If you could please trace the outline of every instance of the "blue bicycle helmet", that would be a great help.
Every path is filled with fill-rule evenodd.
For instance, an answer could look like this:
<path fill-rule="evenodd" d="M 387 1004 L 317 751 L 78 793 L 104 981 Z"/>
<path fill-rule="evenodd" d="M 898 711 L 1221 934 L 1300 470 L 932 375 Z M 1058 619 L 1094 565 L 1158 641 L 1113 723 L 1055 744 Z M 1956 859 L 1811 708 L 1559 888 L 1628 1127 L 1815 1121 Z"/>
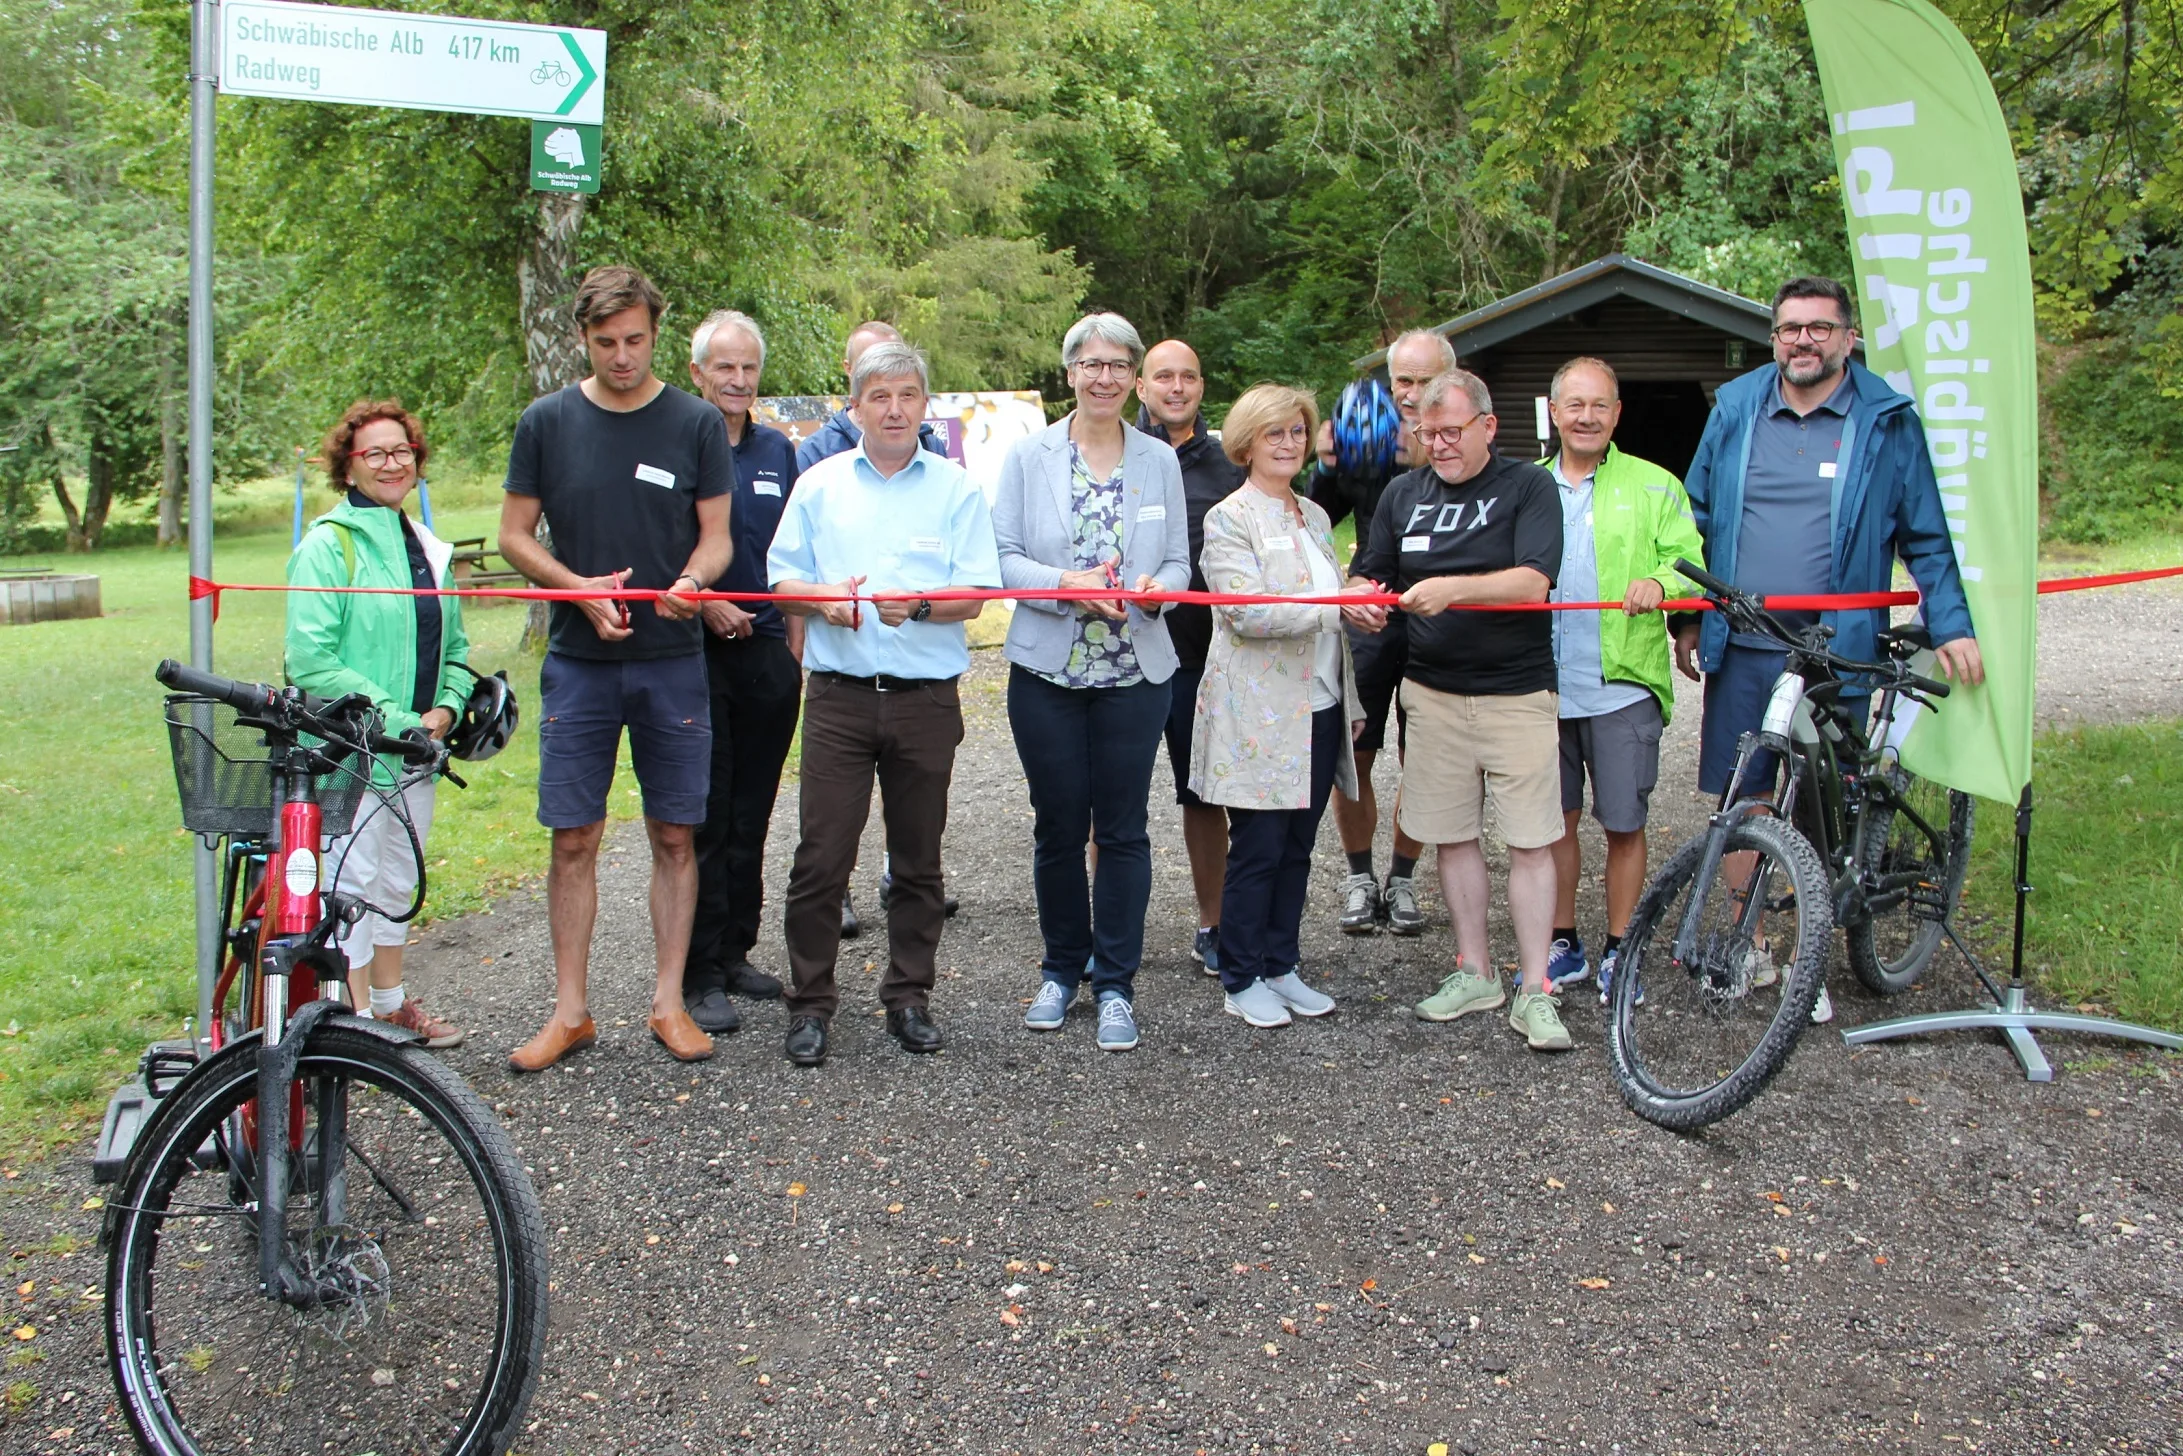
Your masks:
<path fill-rule="evenodd" d="M 1333 438 L 1337 469 L 1346 475 L 1357 477 L 1386 476 L 1393 468 L 1399 444 L 1402 419 L 1387 386 L 1374 375 L 1347 384 L 1342 393 L 1333 420 Z"/>

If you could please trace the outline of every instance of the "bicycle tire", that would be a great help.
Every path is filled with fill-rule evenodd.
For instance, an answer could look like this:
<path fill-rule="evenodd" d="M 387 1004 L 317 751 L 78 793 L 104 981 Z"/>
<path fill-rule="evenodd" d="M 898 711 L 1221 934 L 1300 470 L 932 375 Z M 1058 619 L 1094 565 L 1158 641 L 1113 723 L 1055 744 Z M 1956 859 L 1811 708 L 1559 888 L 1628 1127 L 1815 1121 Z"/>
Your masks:
<path fill-rule="evenodd" d="M 1757 852 L 1782 867 L 1794 895 L 1797 926 L 1796 954 L 1778 973 L 1781 989 L 1768 1023 L 1749 1051 L 1703 1086 L 1668 1086 L 1645 1049 L 1682 1032 L 1663 1005 L 1673 976 L 1697 986 L 1702 971 L 1687 970 L 1672 961 L 1672 948 L 1689 891 L 1696 879 L 1706 843 L 1703 834 L 1680 846 L 1648 885 L 1632 916 L 1617 962 L 1606 1039 L 1613 1075 L 1626 1106 L 1646 1120 L 1673 1131 L 1691 1131 L 1730 1116 L 1751 1101 L 1782 1068 L 1807 1024 L 1819 993 L 1832 937 L 1833 919 L 1825 867 L 1809 840 L 1778 819 L 1752 814 L 1730 830 L 1726 853 Z M 1710 899 L 1720 874 L 1703 889 Z M 1651 1009 L 1640 1011 L 1640 990 Z"/>
<path fill-rule="evenodd" d="M 381 1455 L 503 1456 L 517 1436 L 542 1365 L 548 1298 L 543 1221 L 535 1192 L 502 1127 L 463 1080 L 425 1052 L 337 1022 L 315 1029 L 299 1057 L 299 1082 L 343 1090 L 344 1193 L 358 1222 L 329 1228 L 317 1219 L 326 1177 L 316 1174 L 317 1121 L 307 1135 L 285 1236 L 304 1233 L 310 1252 L 346 1296 L 303 1310 L 257 1294 L 257 1204 L 231 1201 L 218 1136 L 236 1108 L 256 1095 L 256 1041 L 217 1056 L 172 1095 L 184 1100 L 146 1128 L 112 1208 L 106 1290 L 107 1359 L 122 1409 L 143 1451 L 169 1456 L 235 1449 L 275 1432 L 283 1449 L 373 1450 Z M 468 1329 L 456 1327 L 464 1300 L 481 1303 L 487 1314 Z"/>
<path fill-rule="evenodd" d="M 1975 816 L 1975 801 L 1963 791 L 1945 790 L 1947 810 L 1940 860 L 1934 860 L 1931 844 L 1915 826 L 1904 824 L 1893 805 L 1868 802 L 1865 845 L 1861 853 L 1860 873 L 1889 874 L 1917 869 L 1928 874 L 1944 916 L 1955 913 L 1968 871 Z M 1849 964 L 1861 982 L 1880 996 L 1895 996 L 1915 985 L 1944 938 L 1942 917 L 1908 898 L 1845 929 Z M 1888 780 L 1896 793 L 1937 811 L 1940 785 L 1919 780 L 1898 767 Z M 1925 813 L 1930 822 L 1938 813 Z"/>

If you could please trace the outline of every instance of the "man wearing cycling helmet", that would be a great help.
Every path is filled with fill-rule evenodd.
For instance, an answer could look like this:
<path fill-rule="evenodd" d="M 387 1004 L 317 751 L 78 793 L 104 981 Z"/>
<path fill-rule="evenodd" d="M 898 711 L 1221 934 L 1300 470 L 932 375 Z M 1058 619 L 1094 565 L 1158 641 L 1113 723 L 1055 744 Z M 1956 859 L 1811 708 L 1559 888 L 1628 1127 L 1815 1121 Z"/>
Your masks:
<path fill-rule="evenodd" d="M 1782 284 L 1773 302 L 1773 361 L 1721 386 L 1685 482 L 1711 571 L 1742 590 L 1767 596 L 1887 591 L 1898 556 L 1921 588 L 1923 616 L 1944 676 L 1973 686 L 1983 680 L 1983 667 L 1920 418 L 1912 401 L 1852 357 L 1856 336 L 1848 291 L 1832 278 L 1799 277 Z M 1708 613 L 1678 630 L 1674 656 L 1683 675 L 1705 683 L 1699 779 L 1703 793 L 1726 791 L 1742 733 L 1757 730 L 1787 654 L 1776 642 L 1732 632 L 1720 613 Z M 1885 608 L 1777 614 L 1793 624 L 1817 619 L 1836 627 L 1831 650 L 1854 660 L 1874 660 Z M 1779 763 L 1774 754 L 1755 755 L 1739 794 L 1768 793 Z M 1842 694 L 1841 705 L 1859 717 L 1868 709 L 1869 695 Z M 1832 1006 L 1823 989 L 1813 1020 L 1831 1020 Z"/>
<path fill-rule="evenodd" d="M 1383 886 L 1375 874 L 1373 856 L 1379 816 L 1371 775 L 1376 756 L 1384 745 L 1390 709 L 1398 713 L 1398 757 L 1402 749 L 1396 693 L 1408 663 L 1408 638 L 1403 614 L 1390 612 L 1385 629 L 1375 635 L 1347 626 L 1358 691 L 1367 719 L 1353 746 L 1360 795 L 1354 799 L 1336 795 L 1333 811 L 1349 870 L 1339 922 L 1343 932 L 1368 935 L 1383 926 L 1396 935 L 1418 935 L 1427 924 L 1416 903 L 1412 874 L 1423 847 L 1395 825 L 1389 874 Z M 1381 496 L 1391 478 L 1424 462 L 1414 437 L 1420 395 L 1430 379 L 1457 366 L 1457 354 L 1446 338 L 1428 329 L 1414 329 L 1397 336 L 1387 354 L 1389 385 L 1402 424 L 1393 466 L 1361 475 L 1345 473 L 1338 463 L 1333 419 L 1322 425 L 1318 440 L 1319 471 L 1308 491 L 1337 527 L 1345 516 L 1354 517 L 1356 549 L 1364 547 Z"/>

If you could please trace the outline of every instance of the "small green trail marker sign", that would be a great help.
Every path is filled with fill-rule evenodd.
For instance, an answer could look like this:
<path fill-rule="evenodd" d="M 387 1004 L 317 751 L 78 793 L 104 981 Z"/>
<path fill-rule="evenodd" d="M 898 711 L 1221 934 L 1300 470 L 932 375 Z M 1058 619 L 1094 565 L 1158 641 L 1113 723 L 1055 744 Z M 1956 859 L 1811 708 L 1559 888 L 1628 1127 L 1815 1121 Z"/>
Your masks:
<path fill-rule="evenodd" d="M 532 123 L 531 154 L 531 189 L 596 194 L 600 189 L 601 126 L 534 119 Z"/>
<path fill-rule="evenodd" d="M 596 128 L 603 120 L 605 31 L 268 0 L 226 0 L 220 7 L 219 89 L 230 94 L 557 120 Z"/>

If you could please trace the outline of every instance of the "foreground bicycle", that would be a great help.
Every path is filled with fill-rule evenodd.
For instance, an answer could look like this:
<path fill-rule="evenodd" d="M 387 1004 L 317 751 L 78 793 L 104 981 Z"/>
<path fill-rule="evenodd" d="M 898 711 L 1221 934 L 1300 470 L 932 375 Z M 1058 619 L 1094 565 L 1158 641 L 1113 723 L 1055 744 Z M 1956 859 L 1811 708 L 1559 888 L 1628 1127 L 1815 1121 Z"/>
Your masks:
<path fill-rule="evenodd" d="M 1929 646 L 1921 628 L 1896 628 L 1879 634 L 1888 660 L 1867 664 L 1829 652 L 1830 627 L 1788 627 L 1753 598 L 1684 560 L 1677 569 L 1704 588 L 1736 632 L 1768 637 L 1788 650 L 1760 731 L 1742 737 L 1734 774 L 1704 834 L 1679 847 L 1645 889 L 1629 925 L 1609 995 L 1608 1048 L 1619 1090 L 1630 1109 L 1660 1126 L 1686 1131 L 1727 1117 L 1755 1097 L 1789 1057 L 1819 998 L 1835 926 L 1845 930 L 1850 964 L 1861 981 L 1884 996 L 1912 986 L 1942 941 L 1966 875 L 1974 812 L 1969 795 L 1915 779 L 1896 762 L 1896 747 L 1912 716 L 1949 692 L 1948 685 L 1913 671 L 1910 660 Z M 1755 755 L 1772 752 L 1787 767 L 1770 798 L 1734 798 Z M 1873 732 L 1840 702 L 1845 690 L 1877 693 Z"/>
<path fill-rule="evenodd" d="M 257 1450 L 498 1456 L 511 1445 L 539 1374 L 547 1314 L 547 1272 L 538 1199 L 498 1120 L 463 1081 L 401 1031 L 350 1014 L 338 930 L 366 906 L 322 889 L 321 837 L 347 833 L 358 811 L 399 813 L 401 781 L 390 784 L 380 753 L 409 764 L 409 776 L 445 771 L 445 749 L 421 735 L 389 738 L 365 698 L 324 699 L 199 673 L 170 661 L 160 664 L 187 828 L 226 839 L 222 941 L 227 950 L 205 1059 L 170 1049 L 165 1070 L 146 1065 L 157 1099 L 132 1148 L 105 1216 L 107 1356 L 123 1409 L 141 1446 L 162 1456 Z M 408 911 L 369 907 L 405 920 L 423 904 L 423 873 Z"/>

